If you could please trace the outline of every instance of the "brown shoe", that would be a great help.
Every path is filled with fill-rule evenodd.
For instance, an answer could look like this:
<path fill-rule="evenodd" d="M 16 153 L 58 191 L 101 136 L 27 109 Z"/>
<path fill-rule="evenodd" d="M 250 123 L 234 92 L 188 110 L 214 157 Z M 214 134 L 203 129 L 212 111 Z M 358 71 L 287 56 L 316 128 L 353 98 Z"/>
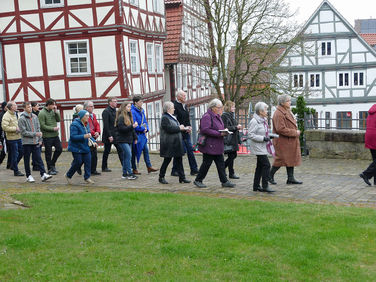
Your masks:
<path fill-rule="evenodd" d="M 141 174 L 138 170 L 134 169 L 133 172 L 133 174 L 137 175 L 141 175 Z"/>
<path fill-rule="evenodd" d="M 156 169 L 152 167 L 147 167 L 148 173 L 155 172 L 159 170 L 160 169 Z"/>

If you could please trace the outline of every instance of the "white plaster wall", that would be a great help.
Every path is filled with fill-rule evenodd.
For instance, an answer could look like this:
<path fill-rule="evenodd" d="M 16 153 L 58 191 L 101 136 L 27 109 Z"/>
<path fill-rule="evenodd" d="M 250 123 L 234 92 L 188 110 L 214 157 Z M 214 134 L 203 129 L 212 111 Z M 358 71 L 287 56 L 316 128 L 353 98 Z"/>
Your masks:
<path fill-rule="evenodd" d="M 8 79 L 17 78 L 21 78 L 21 68 L 20 53 L 19 44 L 12 44 L 10 45 L 5 45 L 3 46 L 5 54 L 6 70 Z"/>
<path fill-rule="evenodd" d="M 139 95 L 141 94 L 141 90 L 140 79 L 138 78 L 134 78 L 132 79 L 133 85 L 133 91 L 132 95 Z"/>
<path fill-rule="evenodd" d="M 368 52 L 366 55 L 366 58 L 367 62 L 375 62 L 376 61 L 376 57 L 372 54 Z"/>
<path fill-rule="evenodd" d="M 150 91 L 152 92 L 156 91 L 156 79 L 153 75 L 153 77 L 149 77 L 150 85 Z"/>
<path fill-rule="evenodd" d="M 69 90 L 70 98 L 87 98 L 91 97 L 91 82 L 89 81 L 70 81 L 69 84 Z"/>
<path fill-rule="evenodd" d="M 338 96 L 339 98 L 350 97 L 350 90 L 338 90 Z"/>
<path fill-rule="evenodd" d="M 10 22 L 14 17 L 0 17 L 0 31 L 2 31 L 7 27 Z"/>
<path fill-rule="evenodd" d="M 45 94 L 44 81 L 36 81 L 32 82 L 29 82 L 37 91 L 45 97 Z M 36 100 L 38 101 L 42 99 L 38 98 L 40 97 L 35 95 L 35 98 L 33 99 L 32 100 L 29 94 L 29 99 L 31 101 Z M 29 92 L 30 94 L 31 89 L 29 87 Z"/>
<path fill-rule="evenodd" d="M 351 39 L 352 49 L 353 52 L 366 52 L 367 50 L 362 44 L 359 40 L 359 39 L 355 38 L 357 39 Z"/>
<path fill-rule="evenodd" d="M 330 23 L 324 23 L 320 24 L 320 32 L 323 33 L 329 33 L 334 32 L 334 23 L 332 22 Z"/>
<path fill-rule="evenodd" d="M 348 51 L 349 47 L 349 40 L 347 39 L 338 39 L 337 42 L 337 52 L 340 53 L 346 53 Z"/>
<path fill-rule="evenodd" d="M 146 69 L 145 63 L 146 65 L 145 58 L 145 41 L 140 39 L 138 40 L 139 46 L 139 51 L 138 49 L 139 54 L 140 66 L 140 70 L 145 69 Z"/>
<path fill-rule="evenodd" d="M 28 15 L 22 15 L 23 18 L 28 21 L 33 25 L 38 28 L 40 28 L 40 22 L 39 15 L 37 14 L 32 14 Z"/>
<path fill-rule="evenodd" d="M 371 68 L 367 70 L 366 77 L 366 81 L 368 85 L 372 84 L 373 82 L 376 78 L 376 68 Z"/>
<path fill-rule="evenodd" d="M 353 92 L 353 97 L 363 97 L 365 93 L 365 91 L 363 90 L 358 89 L 354 89 Z"/>
<path fill-rule="evenodd" d="M 67 0 L 67 2 L 69 6 L 74 5 L 87 4 L 91 4 L 91 0 Z"/>
<path fill-rule="evenodd" d="M 59 41 L 46 41 L 45 46 L 46 44 L 46 55 L 47 65 L 48 75 L 63 75 L 64 73 L 64 64 L 62 55 L 62 51 L 61 42 Z"/>
<path fill-rule="evenodd" d="M 116 97 L 121 96 L 121 92 L 119 82 L 115 84 L 115 85 L 109 92 L 106 96 L 107 97 Z"/>
<path fill-rule="evenodd" d="M 43 15 L 45 26 L 46 28 L 50 26 L 49 25 L 63 12 L 44 12 Z M 63 19 L 64 18 L 60 19 L 63 20 Z"/>
<path fill-rule="evenodd" d="M 20 83 L 8 83 L 8 86 L 9 96 L 11 100 L 13 96 L 19 87 L 20 85 Z M 17 102 L 23 102 L 24 100 L 24 92 L 22 87 L 20 91 L 20 92 L 14 100 Z"/>
<path fill-rule="evenodd" d="M 331 92 L 329 88 L 325 87 L 324 94 L 324 98 L 336 98 L 336 89 L 331 89 Z M 334 95 L 332 93 L 333 91 Z"/>
<path fill-rule="evenodd" d="M 300 66 L 302 65 L 302 61 L 301 57 L 291 57 L 291 66 Z"/>
<path fill-rule="evenodd" d="M 27 75 L 28 77 L 37 76 L 42 76 L 43 74 L 40 43 L 29 43 L 24 45 L 25 49 L 26 67 Z"/>
<path fill-rule="evenodd" d="M 125 37 L 124 35 L 123 40 L 124 54 L 125 58 L 126 68 L 128 70 L 130 70 L 130 61 L 129 44 L 128 37 Z"/>
<path fill-rule="evenodd" d="M 65 92 L 65 87 L 64 80 L 55 80 L 53 81 L 49 81 L 50 95 L 50 97 L 57 100 L 66 99 Z"/>
<path fill-rule="evenodd" d="M 326 58 L 322 57 L 323 58 L 318 58 L 318 64 L 335 64 L 335 58 L 333 57 Z"/>
<path fill-rule="evenodd" d="M 96 37 L 92 39 L 93 44 L 93 48 L 94 68 L 95 72 L 117 71 L 118 67 L 117 66 L 117 60 L 115 44 L 115 36 L 107 36 L 105 37 Z"/>
<path fill-rule="evenodd" d="M 117 77 L 115 76 L 111 76 L 113 77 L 97 77 L 95 78 L 96 86 L 97 97 L 100 97 L 106 90 L 114 81 Z"/>
<path fill-rule="evenodd" d="M 333 21 L 334 19 L 334 14 L 333 12 L 329 10 L 330 11 L 320 11 L 320 20 L 321 24 L 322 22 L 326 22 Z"/>
<path fill-rule="evenodd" d="M 164 81 L 164 77 L 159 77 L 158 80 L 158 90 L 164 90 L 165 88 Z"/>
<path fill-rule="evenodd" d="M 14 0 L 1 0 L 0 9 L 0 13 L 9 12 L 13 12 L 15 10 L 14 5 Z M 28 2 L 30 2 L 29 0 Z"/>
<path fill-rule="evenodd" d="M 335 25 L 336 28 L 336 32 L 349 32 L 349 28 L 348 30 L 345 25 L 341 22 L 337 22 Z"/>
<path fill-rule="evenodd" d="M 362 54 L 353 54 L 352 57 L 352 62 L 355 63 L 361 63 L 365 62 L 365 58 L 364 53 L 360 53 Z"/>
<path fill-rule="evenodd" d="M 109 6 L 105 6 L 107 7 L 98 7 L 97 10 L 97 15 L 98 25 L 101 22 L 111 9 L 113 7 Z M 106 21 L 106 25 L 110 24 L 114 24 L 114 18 L 112 14 L 109 19 Z"/>
<path fill-rule="evenodd" d="M 91 26 L 93 26 L 93 14 L 92 9 L 78 9 L 76 10 L 70 10 L 72 11 L 70 12 L 76 16 L 87 25 L 90 27 Z M 78 0 L 76 1 L 80 1 L 82 0 Z"/>

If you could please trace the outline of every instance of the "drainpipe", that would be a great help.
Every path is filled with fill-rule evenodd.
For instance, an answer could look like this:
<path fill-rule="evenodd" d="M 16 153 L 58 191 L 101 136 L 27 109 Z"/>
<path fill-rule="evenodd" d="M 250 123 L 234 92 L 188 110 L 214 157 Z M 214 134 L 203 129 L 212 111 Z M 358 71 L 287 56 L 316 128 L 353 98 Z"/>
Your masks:
<path fill-rule="evenodd" d="M 0 43 L 0 67 L 1 75 L 3 83 L 2 82 L 3 90 L 3 101 L 6 101 L 6 91 L 4 75 L 5 75 L 4 68 L 3 58 L 3 54 L 2 50 L 3 46 L 1 42 Z"/>

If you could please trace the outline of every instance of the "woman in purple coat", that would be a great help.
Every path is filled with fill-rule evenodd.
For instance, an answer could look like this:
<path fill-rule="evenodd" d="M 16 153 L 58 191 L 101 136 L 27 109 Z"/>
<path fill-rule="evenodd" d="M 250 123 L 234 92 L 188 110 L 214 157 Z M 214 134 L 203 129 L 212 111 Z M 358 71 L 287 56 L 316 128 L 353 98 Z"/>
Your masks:
<path fill-rule="evenodd" d="M 198 146 L 199 151 L 203 153 L 203 161 L 195 180 L 194 183 L 197 187 L 202 188 L 207 187 L 202 182 L 206 176 L 209 169 L 213 161 L 215 162 L 220 180 L 222 184 L 222 187 L 226 187 L 231 188 L 236 186 L 228 180 L 225 171 L 225 165 L 223 153 L 224 153 L 224 143 L 223 136 L 229 134 L 219 130 L 224 130 L 224 125 L 220 115 L 224 104 L 218 99 L 214 99 L 208 103 L 208 110 L 202 117 L 200 121 L 200 133 L 206 136 L 206 142 L 204 146 Z"/>

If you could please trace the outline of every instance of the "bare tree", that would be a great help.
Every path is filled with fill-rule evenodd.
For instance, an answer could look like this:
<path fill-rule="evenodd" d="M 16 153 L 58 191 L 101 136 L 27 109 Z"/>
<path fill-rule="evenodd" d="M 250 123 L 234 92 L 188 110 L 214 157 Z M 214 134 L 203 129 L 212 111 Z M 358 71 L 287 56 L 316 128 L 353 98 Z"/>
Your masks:
<path fill-rule="evenodd" d="M 268 96 L 277 89 L 277 84 L 281 83 L 286 84 L 286 80 L 277 79 L 278 68 L 284 56 L 286 48 L 292 48 L 301 41 L 295 35 L 299 27 L 291 21 L 293 14 L 289 10 L 289 6 L 282 0 L 193 0 L 199 5 L 203 5 L 207 23 L 206 29 L 208 35 L 203 45 L 207 46 L 208 55 L 212 62 L 204 68 L 220 99 L 233 101 L 238 105 L 250 97 L 262 95 Z M 228 64 L 229 53 L 232 61 Z M 284 85 L 279 87 L 288 87 Z"/>

